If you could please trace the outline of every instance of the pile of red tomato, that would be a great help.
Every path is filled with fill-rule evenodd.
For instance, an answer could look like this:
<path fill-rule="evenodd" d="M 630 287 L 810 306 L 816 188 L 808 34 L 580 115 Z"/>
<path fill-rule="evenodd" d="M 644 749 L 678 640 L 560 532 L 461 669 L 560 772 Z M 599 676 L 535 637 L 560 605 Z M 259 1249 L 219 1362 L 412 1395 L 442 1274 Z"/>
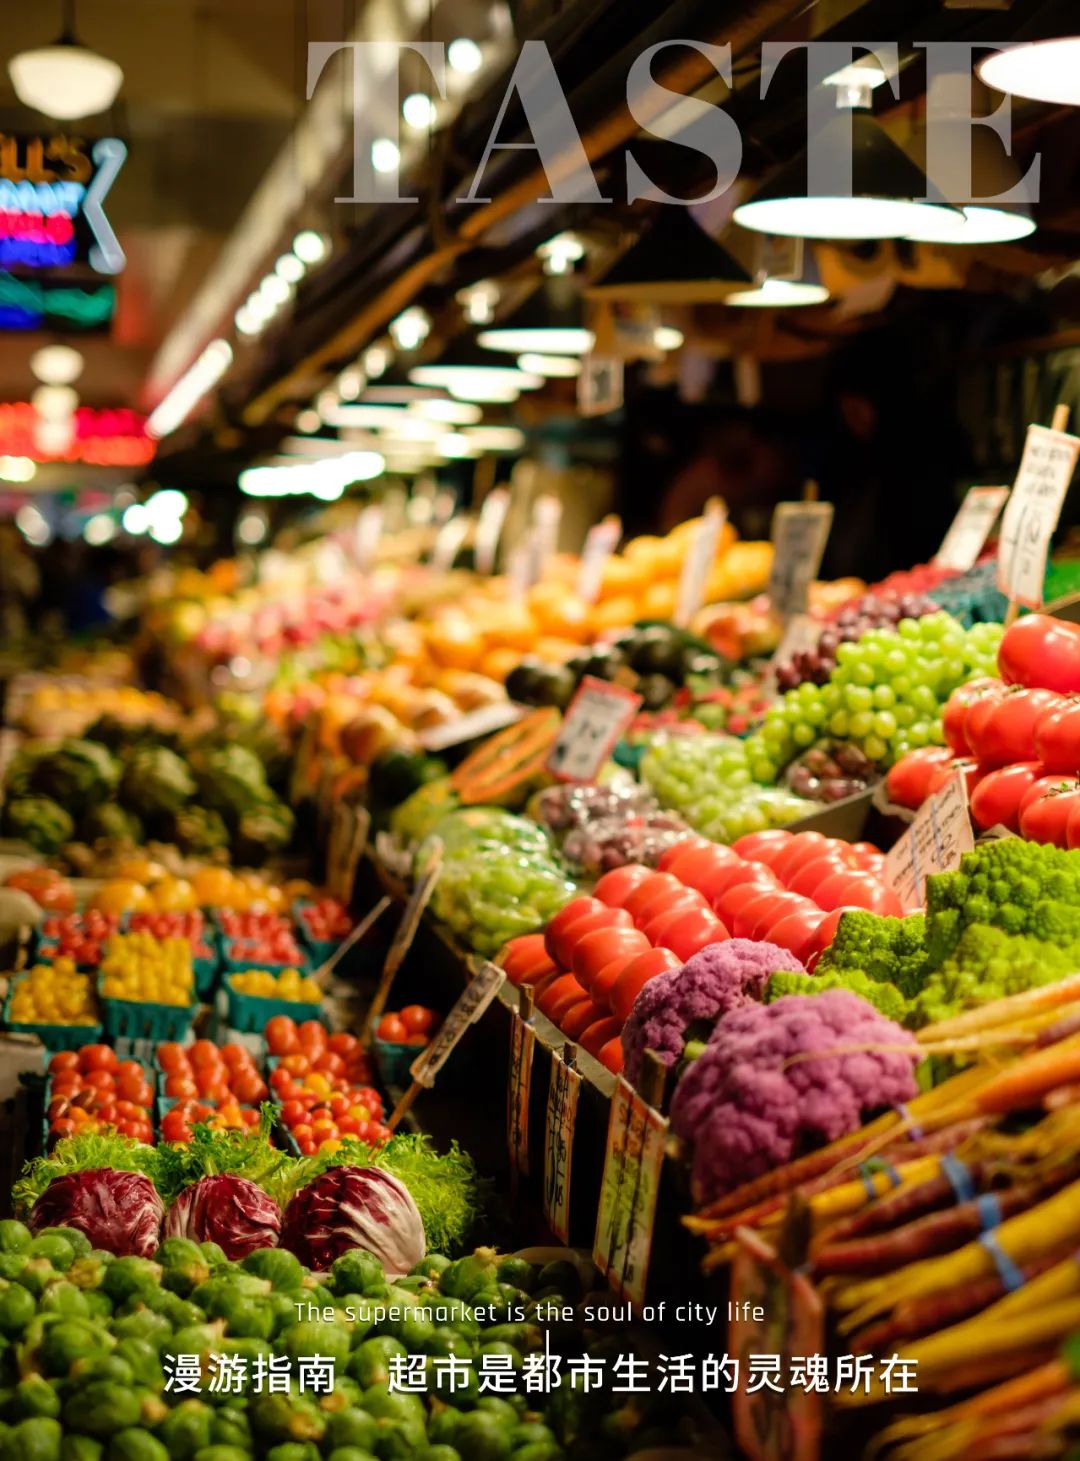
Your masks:
<path fill-rule="evenodd" d="M 290 919 L 285 916 L 268 912 L 245 912 L 223 911 L 220 915 L 220 926 L 228 941 L 225 948 L 226 957 L 233 963 L 256 966 L 277 965 L 296 967 L 303 963 L 304 956 L 296 939 Z"/>
<path fill-rule="evenodd" d="M 264 1035 L 269 1051 L 278 1061 L 268 1078 L 283 1121 L 302 1155 L 338 1150 L 344 1138 L 352 1136 L 375 1146 L 387 1141 L 391 1134 L 382 1122 L 384 1111 L 381 1095 L 371 1087 L 370 1061 L 356 1036 L 345 1032 L 330 1034 L 319 1021 L 304 1021 L 298 1025 L 288 1016 L 276 1016 L 268 1022 Z"/>
<path fill-rule="evenodd" d="M 982 831 L 998 825 L 1029 840 L 1067 848 L 1080 846 L 1080 627 L 1035 614 L 1019 621 L 1005 633 L 999 652 L 1000 679 L 977 679 L 955 690 L 943 712 L 944 745 L 911 752 L 894 766 L 887 777 L 887 790 L 894 803 L 915 809 L 960 769 L 965 775 L 973 821 Z"/>
<path fill-rule="evenodd" d="M 68 957 L 80 968 L 93 968 L 100 965 L 108 939 L 120 930 L 120 916 L 92 909 L 82 913 L 58 914 L 45 919 L 41 929 L 42 938 L 50 943 L 49 958 Z"/>
<path fill-rule="evenodd" d="M 161 1118 L 161 1137 L 168 1142 L 185 1142 L 191 1139 L 193 1124 L 204 1122 L 216 1129 L 241 1129 L 257 1126 L 259 1121 L 258 1103 L 266 1099 L 269 1093 L 251 1053 L 242 1044 L 229 1042 L 219 1047 L 210 1040 L 198 1039 L 187 1048 L 176 1042 L 163 1042 L 157 1046 L 156 1061 L 165 1078 L 163 1088 L 165 1096 L 174 1098 L 176 1102 Z"/>
<path fill-rule="evenodd" d="M 76 1050 L 56 1052 L 49 1061 L 50 1097 L 46 1113 L 50 1141 L 64 1136 L 113 1129 L 124 1135 L 146 1143 L 154 1139 L 151 1110 L 154 1094 L 143 1067 L 136 1061 L 120 1061 L 111 1046 L 93 1043 Z"/>
<path fill-rule="evenodd" d="M 387 1012 L 380 1019 L 375 1030 L 376 1038 L 387 1043 L 400 1044 L 421 1047 L 428 1045 L 440 1022 L 440 1017 L 436 1011 L 420 1005 L 407 1005 L 398 1012 Z"/>
<path fill-rule="evenodd" d="M 353 924 L 348 911 L 340 901 L 332 898 L 324 898 L 313 903 L 304 905 L 297 910 L 297 916 L 307 936 L 319 942 L 330 942 L 343 940 L 351 931 Z"/>
<path fill-rule="evenodd" d="M 573 1040 L 615 1072 L 622 1068 L 621 1030 L 640 991 L 651 978 L 681 965 L 708 945 L 733 937 L 770 941 L 790 950 L 803 964 L 811 964 L 832 939 L 841 912 L 855 908 L 896 916 L 904 910 L 884 879 L 884 855 L 869 844 L 851 844 L 814 832 L 792 833 L 780 829 L 747 835 L 730 848 L 693 838 L 666 851 L 656 870 L 634 863 L 603 875 L 590 895 L 572 900 L 552 919 L 543 933 L 509 941 L 498 959 L 513 984 L 532 986 L 536 1007 Z"/>

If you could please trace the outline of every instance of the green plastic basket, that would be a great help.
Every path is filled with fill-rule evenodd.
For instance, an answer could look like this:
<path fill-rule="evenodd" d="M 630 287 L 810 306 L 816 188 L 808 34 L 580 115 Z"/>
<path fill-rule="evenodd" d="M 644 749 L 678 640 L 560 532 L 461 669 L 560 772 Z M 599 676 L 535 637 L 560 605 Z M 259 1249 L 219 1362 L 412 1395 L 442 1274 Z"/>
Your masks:
<path fill-rule="evenodd" d="M 384 1041 L 376 1039 L 372 1042 L 376 1067 L 380 1080 L 384 1086 L 404 1086 L 410 1083 L 410 1067 L 424 1047 Z"/>
<path fill-rule="evenodd" d="M 109 998 L 103 995 L 99 981 L 98 996 L 102 1011 L 104 1033 L 109 1040 L 150 1041 L 184 1041 L 191 1032 L 200 1007 L 197 1001 L 189 1006 L 168 1005 L 146 1001 L 133 1001 Z"/>
<path fill-rule="evenodd" d="M 49 1052 L 77 1049 L 83 1045 L 100 1042 L 104 1028 L 100 1022 L 88 1024 L 65 1024 L 21 1023 L 10 1020 L 10 1006 L 15 990 L 22 980 L 14 979 L 10 983 L 3 1007 L 3 1025 L 9 1032 L 39 1039 Z"/>
<path fill-rule="evenodd" d="M 271 1017 L 282 1015 L 289 1016 L 298 1022 L 314 1019 L 324 1023 L 321 1004 L 246 994 L 236 989 L 230 973 L 224 980 L 228 1007 L 228 1023 L 231 1028 L 242 1033 L 262 1033 Z"/>

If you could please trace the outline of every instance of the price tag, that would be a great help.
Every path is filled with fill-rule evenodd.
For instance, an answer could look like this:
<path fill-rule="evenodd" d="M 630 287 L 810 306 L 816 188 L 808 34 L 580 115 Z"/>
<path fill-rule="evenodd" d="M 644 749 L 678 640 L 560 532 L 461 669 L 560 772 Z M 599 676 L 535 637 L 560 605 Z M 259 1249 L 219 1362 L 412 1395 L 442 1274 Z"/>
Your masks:
<path fill-rule="evenodd" d="M 476 974 L 447 1016 L 441 1028 L 409 1068 L 412 1080 L 420 1086 L 431 1087 L 438 1073 L 469 1026 L 480 1018 L 489 1006 L 505 980 L 505 971 L 484 960 Z"/>
<path fill-rule="evenodd" d="M 614 356 L 590 354 L 582 361 L 582 370 L 577 381 L 577 403 L 580 416 L 591 417 L 606 414 L 620 409 L 624 401 L 624 366 L 622 360 Z"/>
<path fill-rule="evenodd" d="M 1041 606 L 1048 549 L 1080 451 L 1080 438 L 1033 423 L 1028 428 L 1023 455 L 1012 493 L 1005 509 L 999 542 L 998 565 L 998 587 L 1008 598 L 1034 610 Z"/>
<path fill-rule="evenodd" d="M 925 902 L 925 879 L 931 874 L 956 870 L 965 852 L 972 850 L 974 842 L 968 808 L 965 775 L 958 769 L 940 791 L 928 798 L 905 833 L 886 856 L 886 879 L 897 895 L 906 911 L 921 908 Z"/>
<path fill-rule="evenodd" d="M 450 518 L 439 530 L 433 548 L 430 563 L 431 568 L 436 572 L 445 573 L 451 569 L 459 551 L 468 536 L 470 525 L 468 517 L 464 515 L 458 515 Z"/>
<path fill-rule="evenodd" d="M 595 603 L 599 595 L 604 565 L 617 546 L 622 532 L 621 520 L 616 516 L 612 515 L 590 528 L 586 536 L 581 556 L 577 586 L 577 595 L 587 603 Z"/>
<path fill-rule="evenodd" d="M 533 1063 L 535 1048 L 535 1029 L 518 1011 L 513 1011 L 511 1019 L 511 1043 L 507 1100 L 507 1134 L 508 1148 L 512 1165 L 520 1174 L 527 1174 L 529 1169 L 529 1106 Z"/>
<path fill-rule="evenodd" d="M 558 536 L 563 510 L 561 499 L 550 494 L 542 494 L 534 502 L 532 517 L 532 535 L 535 560 L 532 583 L 543 576 L 549 560 L 557 550 Z"/>
<path fill-rule="evenodd" d="M 582 681 L 567 710 L 558 736 L 547 761 L 547 769 L 560 780 L 586 782 L 594 780 L 613 749 L 619 737 L 630 723 L 643 702 L 642 697 L 622 687 L 587 675 Z"/>
<path fill-rule="evenodd" d="M 1004 486 L 990 487 L 976 487 L 969 489 L 933 561 L 937 566 L 964 573 L 975 565 L 1009 495 L 1009 488 Z"/>
<path fill-rule="evenodd" d="M 714 497 L 706 507 L 703 515 L 696 525 L 681 572 L 674 621 L 679 627 L 685 627 L 704 602 L 708 578 L 715 561 L 721 532 L 727 516 L 726 508 L 720 499 Z"/>
<path fill-rule="evenodd" d="M 565 1244 L 569 1242 L 569 1215 L 573 1142 L 581 1079 L 580 1073 L 553 1051 L 545 1124 L 543 1209 L 546 1222 L 559 1241 Z"/>
<path fill-rule="evenodd" d="M 535 530 L 530 530 L 525 541 L 512 548 L 506 558 L 506 573 L 511 594 L 515 598 L 519 599 L 524 597 L 530 587 L 536 582 L 538 575 L 539 553 Z"/>
<path fill-rule="evenodd" d="M 383 512 L 380 506 L 373 504 L 363 509 L 358 516 L 355 531 L 355 548 L 357 563 L 363 569 L 369 568 L 375 559 L 382 531 Z"/>
<path fill-rule="evenodd" d="M 773 611 L 785 619 L 806 611 L 810 584 L 817 576 L 833 519 L 833 504 L 823 502 L 782 502 L 777 505 L 773 516 L 772 537 L 774 551 L 768 591 Z"/>
<path fill-rule="evenodd" d="M 770 1245 L 747 1228 L 739 1228 L 731 1278 L 727 1354 L 739 1364 L 739 1383 L 732 1400 L 738 1453 L 752 1461 L 819 1461 L 823 1418 L 823 1394 L 810 1387 L 791 1383 L 792 1359 L 826 1354 L 823 1304 L 811 1281 L 787 1268 Z M 750 1369 L 750 1356 L 779 1356 L 778 1390 L 767 1384 L 751 1390 L 746 1379 Z"/>
<path fill-rule="evenodd" d="M 437 753 L 446 749 L 494 732 L 514 723 L 523 717 L 526 712 L 524 707 L 510 701 L 499 701 L 476 709 L 457 718 L 419 733 L 417 738 L 422 748 L 431 753 Z"/>
<path fill-rule="evenodd" d="M 475 541 L 474 561 L 477 572 L 484 575 L 492 575 L 495 565 L 498 545 L 509 504 L 510 496 L 508 489 L 496 487 L 487 494 L 480 509 Z"/>
<path fill-rule="evenodd" d="M 668 1122 L 620 1077 L 613 1097 L 592 1260 L 620 1296 L 641 1304 L 644 1299 Z"/>

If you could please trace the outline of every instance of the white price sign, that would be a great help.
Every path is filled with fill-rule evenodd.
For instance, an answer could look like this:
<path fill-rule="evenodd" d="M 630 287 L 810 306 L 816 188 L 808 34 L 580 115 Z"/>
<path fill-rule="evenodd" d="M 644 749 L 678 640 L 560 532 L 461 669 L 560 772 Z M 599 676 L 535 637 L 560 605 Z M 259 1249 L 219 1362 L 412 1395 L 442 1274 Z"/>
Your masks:
<path fill-rule="evenodd" d="M 1012 493 L 1005 510 L 999 544 L 998 565 L 998 588 L 1012 600 L 1033 609 L 1041 607 L 1048 549 L 1080 452 L 1080 438 L 1033 423 L 1028 429 L 1023 455 Z"/>
<path fill-rule="evenodd" d="M 1004 486 L 988 487 L 975 487 L 969 489 L 933 561 L 938 566 L 964 574 L 975 565 L 1009 495 L 1009 488 Z"/>
<path fill-rule="evenodd" d="M 806 611 L 810 584 L 817 576 L 833 520 L 833 507 L 831 503 L 815 502 L 781 502 L 775 509 L 772 528 L 774 554 L 768 589 L 770 601 L 774 612 L 785 619 Z"/>
<path fill-rule="evenodd" d="M 926 878 L 931 874 L 953 871 L 959 866 L 963 854 L 973 849 L 974 845 L 964 773 L 958 769 L 940 791 L 928 798 L 903 836 L 888 853 L 886 861 L 886 878 L 907 912 L 924 906 Z"/>
<path fill-rule="evenodd" d="M 714 498 L 708 504 L 703 515 L 696 525 L 683 565 L 679 583 L 674 623 L 684 628 L 703 604 L 709 575 L 715 560 L 721 533 L 727 516 L 726 507 L 720 499 Z"/>
<path fill-rule="evenodd" d="M 413 1063 L 409 1074 L 416 1084 L 427 1087 L 433 1086 L 436 1076 L 470 1025 L 476 1022 L 488 1008 L 506 978 L 505 972 L 495 965 L 485 961 L 447 1016 L 438 1032 Z"/>
<path fill-rule="evenodd" d="M 621 687 L 587 675 L 582 681 L 566 712 L 560 732 L 547 761 L 547 769 L 561 781 L 593 782 L 621 734 L 630 723 L 643 702 L 642 697 Z"/>
<path fill-rule="evenodd" d="M 545 1218 L 556 1237 L 565 1245 L 569 1240 L 570 1191 L 574 1132 L 582 1076 L 572 1066 L 553 1051 L 545 1125 L 543 1206 Z"/>
<path fill-rule="evenodd" d="M 589 529 L 583 546 L 579 568 L 577 587 L 578 596 L 587 603 L 595 603 L 599 595 L 604 566 L 618 544 L 622 531 L 621 520 L 616 516 L 609 516 Z"/>
<path fill-rule="evenodd" d="M 439 530 L 433 547 L 430 565 L 435 572 L 448 572 L 452 567 L 458 553 L 467 538 L 470 526 L 469 520 L 464 514 L 449 518 Z"/>
<path fill-rule="evenodd" d="M 487 494 L 480 509 L 475 541 L 475 564 L 477 572 L 489 576 L 494 570 L 499 540 L 509 505 L 509 490 L 498 486 Z"/>

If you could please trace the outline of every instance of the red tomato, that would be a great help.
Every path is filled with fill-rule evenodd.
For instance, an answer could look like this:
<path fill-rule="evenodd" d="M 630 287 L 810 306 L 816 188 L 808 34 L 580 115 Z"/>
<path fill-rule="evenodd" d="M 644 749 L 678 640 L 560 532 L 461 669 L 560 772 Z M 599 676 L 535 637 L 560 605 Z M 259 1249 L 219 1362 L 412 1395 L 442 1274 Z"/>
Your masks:
<path fill-rule="evenodd" d="M 61 1117 L 51 1124 L 50 1130 L 52 1134 L 59 1138 L 66 1136 L 74 1135 L 78 1129 L 77 1123 L 67 1117 Z"/>
<path fill-rule="evenodd" d="M 253 1058 L 248 1050 L 242 1045 L 236 1042 L 229 1042 L 221 1046 L 219 1053 L 222 1061 L 230 1068 L 247 1065 L 252 1063 Z"/>
<path fill-rule="evenodd" d="M 214 1042 L 207 1039 L 202 1038 L 196 1040 L 189 1049 L 188 1055 L 192 1065 L 198 1067 L 204 1065 L 219 1065 L 221 1061 L 220 1053 Z"/>
<path fill-rule="evenodd" d="M 1031 614 L 1018 619 L 1006 632 L 999 647 L 998 662 L 1001 675 L 1007 683 L 1044 688 L 1067 694 L 1080 692 L 1080 627 L 1042 614 Z"/>
<path fill-rule="evenodd" d="M 1043 782 L 1035 782 L 1024 798 L 1019 820 L 1021 837 L 1035 842 L 1051 844 L 1060 848 L 1069 847 L 1068 830 L 1072 813 L 1080 804 L 1080 782 L 1061 782 L 1033 800 L 1030 793 Z"/>
<path fill-rule="evenodd" d="M 277 1056 L 285 1056 L 298 1052 L 300 1045 L 295 1022 L 289 1016 L 275 1015 L 268 1021 L 264 1031 L 264 1036 L 270 1053 Z"/>
<path fill-rule="evenodd" d="M 556 978 L 538 997 L 536 1002 L 538 1010 L 557 1025 L 561 1017 L 574 1005 L 587 997 L 587 992 L 573 974 L 563 974 Z"/>
<path fill-rule="evenodd" d="M 560 1022 L 560 1028 L 567 1039 L 576 1041 L 594 1023 L 605 1017 L 605 1010 L 589 998 L 577 1002 L 566 1011 Z"/>
<path fill-rule="evenodd" d="M 304 1120 L 306 1113 L 306 1106 L 300 1100 L 290 1100 L 283 1103 L 281 1107 L 281 1117 L 285 1124 L 291 1128 Z"/>
<path fill-rule="evenodd" d="M 816 891 L 814 900 L 823 911 L 829 912 L 841 907 L 859 907 L 875 913 L 892 916 L 902 916 L 903 909 L 895 893 L 871 874 L 851 870 L 833 875 L 822 883 Z"/>
<path fill-rule="evenodd" d="M 761 869 L 767 876 L 754 878 L 736 883 L 712 901 L 712 908 L 730 930 L 735 931 L 741 910 L 748 904 L 768 894 L 775 894 L 784 890 L 767 869 Z"/>
<path fill-rule="evenodd" d="M 321 1052 L 327 1050 L 328 1034 L 325 1026 L 319 1020 L 306 1020 L 299 1025 L 298 1032 L 301 1048 L 305 1052 Z"/>
<path fill-rule="evenodd" d="M 624 963 L 650 947 L 650 941 L 646 934 L 633 928 L 608 927 L 595 930 L 584 937 L 575 945 L 571 963 L 572 971 L 587 994 L 591 992 L 595 977 L 612 961 L 621 958 Z"/>
<path fill-rule="evenodd" d="M 701 895 L 687 888 L 680 894 L 670 898 L 665 890 L 661 892 L 658 899 L 649 904 L 637 920 L 638 926 L 646 936 L 649 943 L 655 945 L 663 941 L 662 935 L 680 918 L 690 911 L 709 911 L 709 906 Z"/>
<path fill-rule="evenodd" d="M 554 966 L 546 950 L 544 933 L 519 936 L 505 944 L 496 961 L 504 969 L 511 984 L 531 983 L 540 973 L 549 972 Z"/>
<path fill-rule="evenodd" d="M 254 1105 L 266 1099 L 268 1093 L 266 1085 L 255 1070 L 234 1074 L 230 1085 L 230 1089 L 240 1102 L 246 1105 Z"/>
<path fill-rule="evenodd" d="M 180 1108 L 175 1107 L 165 1113 L 161 1120 L 161 1134 L 166 1141 L 172 1141 L 186 1142 L 191 1140 L 192 1130 L 185 1114 Z"/>
<path fill-rule="evenodd" d="M 675 844 L 661 860 L 661 867 L 687 886 L 701 890 L 722 868 L 737 866 L 742 859 L 730 848 L 707 842 L 694 841 Z"/>
<path fill-rule="evenodd" d="M 1032 785 L 1044 776 L 1044 767 L 1040 761 L 1027 761 L 995 769 L 981 778 L 970 797 L 970 811 L 975 823 L 982 831 L 999 824 L 1019 834 L 1021 801 Z"/>
<path fill-rule="evenodd" d="M 911 751 L 899 759 L 889 771 L 886 778 L 886 790 L 889 798 L 894 804 L 913 810 L 918 809 L 930 794 L 930 781 L 934 772 L 951 764 L 954 752 L 947 746 L 926 746 Z"/>
<path fill-rule="evenodd" d="M 611 988 L 609 1002 L 613 1013 L 621 1023 L 628 1017 L 638 994 L 649 980 L 671 969 L 681 967 L 681 960 L 671 951 L 662 947 L 652 949 L 637 956 L 626 966 Z"/>
<path fill-rule="evenodd" d="M 344 1057 L 347 1061 L 358 1053 L 361 1049 L 360 1041 L 355 1035 L 348 1032 L 336 1032 L 329 1037 L 328 1048 L 335 1053 Z"/>
<path fill-rule="evenodd" d="M 82 1047 L 79 1053 L 81 1069 L 85 1072 L 100 1071 L 110 1072 L 115 1070 L 119 1062 L 115 1052 L 111 1047 L 103 1044 L 90 1044 Z"/>
<path fill-rule="evenodd" d="M 652 869 L 640 864 L 628 864 L 605 873 L 598 881 L 593 890 L 594 897 L 611 906 L 621 907 L 627 897 L 639 884 L 652 875 Z M 684 844 L 677 844 L 668 852 L 681 850 Z"/>
<path fill-rule="evenodd" d="M 183 1047 L 177 1042 L 163 1042 L 157 1046 L 156 1056 L 157 1064 L 163 1070 L 167 1072 L 180 1069 L 186 1070 L 189 1065 L 187 1054 Z"/>
<path fill-rule="evenodd" d="M 403 1007 L 401 1011 L 401 1017 L 409 1032 L 426 1034 L 434 1030 L 439 1021 L 437 1012 L 426 1007 L 414 1004 Z"/>
<path fill-rule="evenodd" d="M 1031 804 L 1048 794 L 1071 789 L 1074 784 L 1072 779 L 1059 774 L 1043 776 L 1035 781 L 1024 793 L 1020 802 L 1020 812 L 1021 816 Z"/>
<path fill-rule="evenodd" d="M 684 840 L 674 844 L 666 849 L 661 855 L 656 865 L 656 870 L 663 871 L 672 871 L 672 865 L 679 856 L 690 848 L 710 847 L 716 845 L 711 843 L 703 837 L 694 834 L 689 836 Z"/>
<path fill-rule="evenodd" d="M 708 907 L 680 912 L 674 920 L 667 921 L 658 939 L 658 946 L 668 948 L 684 963 L 707 946 L 724 941 L 730 937 L 728 929 Z"/>
<path fill-rule="evenodd" d="M 623 1070 L 623 1050 L 621 1040 L 618 1036 L 604 1043 L 597 1052 L 597 1060 L 613 1073 L 618 1074 Z"/>
<path fill-rule="evenodd" d="M 821 923 L 830 916 L 811 906 L 786 913 L 769 930 L 768 941 L 789 951 L 803 965 L 814 951 Z"/>
<path fill-rule="evenodd" d="M 375 1033 L 377 1038 L 388 1043 L 403 1043 L 409 1033 L 399 1015 L 395 1013 L 389 1013 L 382 1016 L 378 1022 Z"/>
<path fill-rule="evenodd" d="M 982 676 L 959 687 L 950 695 L 943 712 L 943 729 L 945 744 L 955 755 L 966 756 L 972 754 L 967 735 L 968 713 L 975 704 L 988 697 L 995 698 L 1005 689 L 1000 680 Z"/>
<path fill-rule="evenodd" d="M 79 1055 L 77 1051 L 71 1050 L 57 1052 L 51 1057 L 48 1066 L 49 1072 L 55 1075 L 61 1071 L 76 1071 L 79 1067 Z"/>
<path fill-rule="evenodd" d="M 99 1090 L 112 1092 L 115 1088 L 115 1081 L 112 1071 L 97 1068 L 87 1071 L 84 1080 L 84 1085 Z"/>
<path fill-rule="evenodd" d="M 596 898 L 584 896 L 573 900 L 562 908 L 548 924 L 545 933 L 545 947 L 553 963 L 564 968 L 569 967 L 574 945 L 579 937 L 591 929 L 614 924 L 630 925 L 631 917 L 624 909 L 616 909 Z"/>
<path fill-rule="evenodd" d="M 992 701 L 985 712 L 979 707 L 968 716 L 967 737 L 973 755 L 984 765 L 1003 765 L 1035 759 L 1034 737 L 1036 724 L 1045 713 L 1060 706 L 1060 698 L 1047 689 L 1011 689 Z"/>
<path fill-rule="evenodd" d="M 794 895 L 786 894 L 783 890 L 771 889 L 758 889 L 755 896 L 743 899 L 734 913 L 729 925 L 735 938 L 749 939 L 753 937 L 753 929 L 764 913 L 776 906 L 783 907 L 783 903 L 778 901 Z"/>
<path fill-rule="evenodd" d="M 1067 844 L 1069 849 L 1075 849 L 1080 847 L 1080 816 L 1074 814 L 1077 810 L 1074 808 L 1070 813 L 1067 828 Z"/>
<path fill-rule="evenodd" d="M 788 891 L 812 899 L 815 891 L 826 878 L 838 872 L 842 872 L 857 866 L 857 859 L 853 857 L 845 858 L 843 854 L 836 850 L 831 850 L 803 865 L 788 882 Z"/>
<path fill-rule="evenodd" d="M 664 896 L 671 898 L 689 891 L 685 884 L 670 872 L 652 872 L 648 878 L 641 880 L 626 898 L 623 908 L 639 926 L 650 903 L 659 906 L 658 900 Z"/>
<path fill-rule="evenodd" d="M 761 863 L 740 860 L 722 866 L 702 884 L 700 891 L 717 913 L 727 921 L 724 910 L 725 899 L 731 890 L 744 883 L 752 883 L 761 888 L 778 888 L 782 885 L 773 870 Z"/>
<path fill-rule="evenodd" d="M 118 1084 L 119 1093 L 123 1098 L 143 1107 L 149 1107 L 153 1099 L 153 1089 L 141 1074 L 137 1077 L 123 1077 Z"/>
<path fill-rule="evenodd" d="M 743 835 L 732 844 L 732 850 L 745 859 L 762 862 L 770 866 L 787 848 L 793 834 L 785 829 L 771 829 Z"/>
<path fill-rule="evenodd" d="M 816 831 L 808 831 L 791 835 L 788 844 L 775 859 L 772 868 L 778 879 L 786 885 L 789 879 L 805 864 L 831 848 L 833 840 Z"/>
<path fill-rule="evenodd" d="M 801 915 L 812 916 L 821 912 L 812 901 L 792 893 L 776 894 L 771 906 L 760 909 L 749 936 L 754 940 L 774 942 L 773 929 L 786 918 L 792 915 Z"/>
<path fill-rule="evenodd" d="M 616 1039 L 620 1033 L 622 1021 L 614 1017 L 606 1017 L 595 1022 L 583 1032 L 578 1043 L 587 1052 L 597 1058 L 601 1049 L 611 1040 Z"/>
<path fill-rule="evenodd" d="M 1080 698 L 1061 701 L 1042 715 L 1035 729 L 1035 752 L 1048 772 L 1058 772 L 1074 776 L 1080 774 Z"/>

